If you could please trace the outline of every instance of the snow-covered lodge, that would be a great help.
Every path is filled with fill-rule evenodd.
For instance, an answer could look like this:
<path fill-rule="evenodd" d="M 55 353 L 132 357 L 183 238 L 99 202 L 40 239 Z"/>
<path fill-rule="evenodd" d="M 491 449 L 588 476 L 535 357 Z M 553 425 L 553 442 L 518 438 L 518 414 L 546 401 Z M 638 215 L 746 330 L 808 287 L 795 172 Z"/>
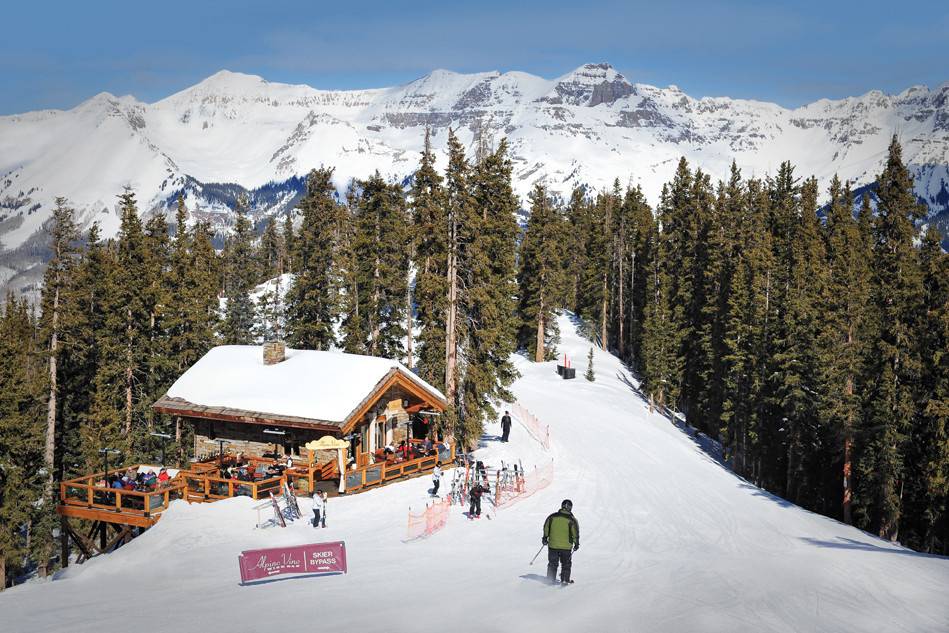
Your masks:
<path fill-rule="evenodd" d="M 300 463 L 317 467 L 320 476 L 339 476 L 336 452 L 305 448 L 327 436 L 350 442 L 342 465 L 351 473 L 384 461 L 383 447 L 419 443 L 431 435 L 432 422 L 446 409 L 445 395 L 396 360 L 335 352 L 286 349 L 282 343 L 269 343 L 262 346 L 216 346 L 186 371 L 153 406 L 155 411 L 180 418 L 194 428 L 194 456 L 212 458 L 222 453 L 274 459 L 292 457 Z M 356 489 L 365 483 L 360 480 L 358 486 L 341 482 L 340 491 Z"/>

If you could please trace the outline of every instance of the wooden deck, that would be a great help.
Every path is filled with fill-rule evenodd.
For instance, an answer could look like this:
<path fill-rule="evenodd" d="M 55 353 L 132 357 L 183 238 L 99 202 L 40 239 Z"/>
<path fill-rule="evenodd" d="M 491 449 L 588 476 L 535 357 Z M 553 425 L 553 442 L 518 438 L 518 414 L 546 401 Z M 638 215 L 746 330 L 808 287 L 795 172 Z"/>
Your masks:
<path fill-rule="evenodd" d="M 135 536 L 131 528 L 149 528 L 159 520 L 172 501 L 180 499 L 192 503 L 212 502 L 239 496 L 262 499 L 281 494 L 285 484 L 289 483 L 298 494 L 308 495 L 323 482 L 334 482 L 330 491 L 335 497 L 339 476 L 335 460 L 320 464 L 306 464 L 284 471 L 281 476 L 251 481 L 245 481 L 220 477 L 220 467 L 234 456 L 192 463 L 188 470 L 180 470 L 171 480 L 152 490 L 140 491 L 117 489 L 96 485 L 100 480 L 107 479 L 104 473 L 95 473 L 60 483 L 60 502 L 56 510 L 62 518 L 64 538 L 71 537 L 86 558 L 109 550 L 117 544 Z M 438 464 L 454 462 L 454 450 L 446 448 L 435 454 L 403 461 L 381 461 L 347 471 L 345 475 L 345 494 L 353 494 L 407 478 L 419 476 L 430 471 Z M 73 529 L 67 518 L 91 522 L 91 529 L 84 531 Z M 254 457 L 248 459 L 256 469 L 257 463 L 272 464 L 275 460 Z M 125 473 L 126 467 L 108 473 L 119 475 Z"/>
<path fill-rule="evenodd" d="M 103 478 L 103 474 L 97 473 L 60 483 L 60 504 L 56 510 L 61 516 L 141 527 L 151 527 L 173 500 L 184 498 L 185 486 L 177 477 L 150 491 L 135 491 L 96 486 L 95 482 Z"/>

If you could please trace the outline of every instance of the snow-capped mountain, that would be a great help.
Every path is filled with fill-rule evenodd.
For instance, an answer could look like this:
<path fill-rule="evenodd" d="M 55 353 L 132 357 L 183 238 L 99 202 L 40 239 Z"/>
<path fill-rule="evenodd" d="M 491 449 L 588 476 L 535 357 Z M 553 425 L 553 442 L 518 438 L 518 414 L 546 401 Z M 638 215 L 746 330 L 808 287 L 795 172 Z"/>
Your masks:
<path fill-rule="evenodd" d="M 228 205 L 240 191 L 248 191 L 256 214 L 280 213 L 290 208 L 305 185 L 302 176 L 318 165 L 333 166 L 340 190 L 352 177 L 363 177 L 378 169 L 383 175 L 402 181 L 417 167 L 426 125 L 442 160 L 449 126 L 472 148 L 479 137 L 495 143 L 505 136 L 510 144 L 516 190 L 523 197 L 538 180 L 565 196 L 578 183 L 606 189 L 617 177 L 622 184 L 639 184 L 653 204 L 681 155 L 716 178 L 724 178 L 733 158 L 746 176 L 771 174 L 782 160 L 792 160 L 799 175 L 816 175 L 824 186 L 835 173 L 860 185 L 871 183 L 882 166 L 890 137 L 896 133 L 917 179 L 917 194 L 930 205 L 932 218 L 944 225 L 949 214 L 949 81 L 935 89 L 916 85 L 895 96 L 876 91 L 839 101 L 823 100 L 792 110 L 771 103 L 723 98 L 692 98 L 674 86 L 663 88 L 633 83 L 607 64 L 588 64 L 552 81 L 521 72 L 462 74 L 439 70 L 403 86 L 371 90 L 325 91 L 306 86 L 271 83 L 259 77 L 222 71 L 190 88 L 152 104 L 102 93 L 68 111 L 47 110 L 0 118 L 0 282 L 29 269 L 42 258 L 43 227 L 56 196 L 65 196 L 78 209 L 84 224 L 98 219 L 106 236 L 117 230 L 116 196 L 128 185 L 135 191 L 143 211 L 170 209 L 181 191 L 195 216 L 213 219 L 222 228 L 230 223 Z M 36 278 L 27 271 L 16 280 L 21 287 Z"/>

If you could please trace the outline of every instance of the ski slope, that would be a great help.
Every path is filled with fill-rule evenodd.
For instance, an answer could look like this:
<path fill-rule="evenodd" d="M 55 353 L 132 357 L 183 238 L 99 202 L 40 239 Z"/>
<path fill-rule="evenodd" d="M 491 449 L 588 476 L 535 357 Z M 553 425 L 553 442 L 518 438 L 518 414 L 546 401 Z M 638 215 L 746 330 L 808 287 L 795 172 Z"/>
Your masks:
<path fill-rule="evenodd" d="M 477 455 L 491 464 L 519 457 L 527 467 L 555 459 L 554 484 L 488 519 L 469 521 L 454 506 L 445 529 L 424 540 L 404 542 L 407 510 L 424 506 L 428 477 L 329 502 L 326 529 L 317 531 L 300 521 L 284 529 L 255 530 L 254 501 L 238 499 L 193 506 L 177 501 L 156 527 L 114 553 L 68 569 L 52 582 L 32 582 L 0 594 L 0 629 L 6 633 L 200 631 L 207 633 L 269 630 L 404 631 L 555 631 L 770 632 L 829 631 L 944 632 L 949 630 L 949 559 L 915 553 L 799 508 L 759 490 L 728 472 L 669 421 L 651 413 L 629 387 L 630 378 L 613 355 L 595 353 L 596 382 L 560 380 L 552 363 L 533 364 L 517 356 L 521 377 L 512 388 L 518 400 L 551 427 L 552 448 L 549 454 L 516 422 L 508 445 L 498 443 L 499 425 L 490 426 Z M 240 550 L 332 540 L 346 540 L 349 575 L 278 580 L 253 586 L 240 587 L 237 560 Z M 563 588 L 544 585 L 545 555 L 528 564 L 540 545 L 542 521 L 566 496 L 572 499 L 581 530 L 581 547 L 574 557 L 575 585 Z M 561 350 L 571 356 L 582 375 L 589 346 L 563 317 Z"/>

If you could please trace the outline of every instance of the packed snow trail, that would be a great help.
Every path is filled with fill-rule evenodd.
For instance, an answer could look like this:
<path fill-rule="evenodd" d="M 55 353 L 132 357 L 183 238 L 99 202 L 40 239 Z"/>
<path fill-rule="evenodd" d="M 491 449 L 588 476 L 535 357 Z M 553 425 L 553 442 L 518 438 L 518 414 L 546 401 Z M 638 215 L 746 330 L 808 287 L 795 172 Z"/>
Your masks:
<path fill-rule="evenodd" d="M 551 428 L 552 449 L 549 454 L 515 421 L 508 445 L 496 441 L 501 425 L 491 425 L 476 455 L 492 466 L 520 458 L 527 468 L 556 459 L 553 485 L 497 513 L 486 499 L 494 520 L 468 521 L 455 505 L 446 528 L 426 539 L 404 543 L 408 506 L 421 510 L 432 482 L 427 476 L 347 498 L 329 499 L 327 529 L 315 530 L 301 520 L 284 529 L 254 530 L 254 501 L 241 498 L 203 505 L 176 503 L 153 529 L 114 553 L 71 568 L 54 582 L 35 582 L 0 593 L 0 630 L 19 633 L 50 632 L 200 631 L 209 633 L 280 628 L 384 632 L 500 631 L 749 632 L 850 631 L 944 633 L 949 629 L 949 559 L 915 553 L 799 508 L 742 481 L 704 453 L 690 437 L 647 407 L 630 387 L 631 379 L 614 356 L 595 352 L 596 382 L 560 380 L 552 363 L 534 364 L 517 357 L 521 377 L 512 388 L 519 401 Z M 278 580 L 253 586 L 240 587 L 236 555 L 243 549 L 345 539 L 350 573 L 344 576 Z M 546 554 L 529 564 L 539 545 L 543 520 L 565 498 L 572 499 L 581 530 L 581 549 L 573 556 L 575 585 L 565 589 L 544 584 Z M 590 346 L 563 317 L 561 350 L 582 365 Z M 451 470 L 445 472 L 440 493 L 449 493 Z M 308 500 L 301 500 L 303 515 L 310 516 Z"/>

